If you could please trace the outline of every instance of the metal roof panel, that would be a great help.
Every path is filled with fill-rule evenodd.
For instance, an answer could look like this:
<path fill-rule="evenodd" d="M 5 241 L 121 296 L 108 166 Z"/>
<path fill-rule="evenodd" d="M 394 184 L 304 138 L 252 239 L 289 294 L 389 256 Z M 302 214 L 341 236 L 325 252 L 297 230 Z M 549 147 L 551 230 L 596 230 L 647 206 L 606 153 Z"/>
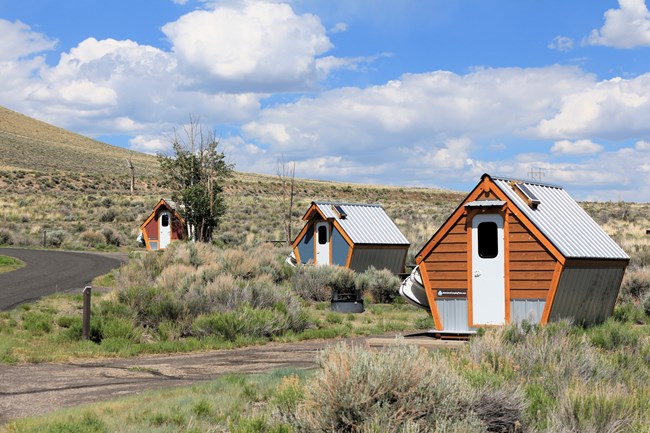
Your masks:
<path fill-rule="evenodd" d="M 410 245 L 409 242 L 385 211 L 381 205 L 373 204 L 335 203 L 331 202 L 313 202 L 327 219 L 332 219 L 336 220 L 350 238 L 356 244 Z M 333 207 L 337 206 L 345 212 L 346 217 L 341 219 L 339 213 Z"/>
<path fill-rule="evenodd" d="M 566 258 L 630 259 L 629 257 L 617 243 L 611 238 L 562 187 L 529 181 L 524 181 L 495 177 L 491 177 L 494 182 L 549 240 Z M 531 208 L 522 197 L 514 191 L 511 182 L 523 182 L 540 202 L 535 208 Z"/>

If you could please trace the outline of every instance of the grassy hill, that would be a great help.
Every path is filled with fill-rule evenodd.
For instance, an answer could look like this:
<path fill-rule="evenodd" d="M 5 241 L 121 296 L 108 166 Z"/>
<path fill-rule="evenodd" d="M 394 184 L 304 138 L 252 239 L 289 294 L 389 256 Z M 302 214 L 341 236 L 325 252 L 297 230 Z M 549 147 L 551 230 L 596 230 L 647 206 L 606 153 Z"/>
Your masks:
<path fill-rule="evenodd" d="M 145 173 L 157 170 L 158 165 L 155 157 L 103 143 L 26 116 L 0 106 L 0 168 L 9 168 L 47 172 L 56 171 L 86 173 L 104 173 L 128 175 L 128 168 L 126 161 L 130 158 L 135 166 Z"/>
<path fill-rule="evenodd" d="M 139 225 L 148 215 L 154 204 L 162 197 L 169 197 L 171 193 L 157 178 L 158 164 L 155 157 L 102 143 L 0 107 L 0 223 L 0 244 L 34 245 L 42 243 L 44 231 L 48 245 L 70 248 L 104 248 L 106 243 L 125 248 L 134 248 Z M 312 200 L 324 200 L 375 203 L 381 203 L 412 243 L 419 248 L 457 205 L 464 195 L 457 192 L 420 188 L 405 188 L 296 179 L 296 193 L 293 220 L 294 235 L 302 226 L 301 218 Z M 281 184 L 278 177 L 237 172 L 224 188 L 229 210 L 216 236 L 218 242 L 225 244 L 257 243 L 283 239 L 282 220 Z M 136 168 L 136 193 L 131 195 L 129 189 L 130 178 L 126 161 L 130 157 Z"/>
<path fill-rule="evenodd" d="M 111 248 L 133 249 L 140 225 L 160 198 L 169 197 L 172 193 L 158 179 L 156 158 L 96 141 L 0 107 L 0 244 L 40 245 L 45 231 L 47 245 L 74 249 Z M 303 225 L 301 218 L 312 200 L 381 203 L 411 243 L 411 255 L 418 251 L 446 219 L 464 197 L 466 193 L 426 188 L 408 188 L 296 179 L 295 200 L 292 223 L 294 237 Z M 282 209 L 282 184 L 276 176 L 236 172 L 224 187 L 228 210 L 214 240 L 223 245 L 255 244 L 284 239 Z M 645 230 L 650 227 L 650 205 L 645 203 L 589 202 L 581 204 L 632 257 L 632 265 L 640 270 L 650 263 L 650 236 L 645 236 Z M 131 196 L 129 189 L 130 178 L 125 160 L 130 157 L 136 166 L 136 192 Z"/>

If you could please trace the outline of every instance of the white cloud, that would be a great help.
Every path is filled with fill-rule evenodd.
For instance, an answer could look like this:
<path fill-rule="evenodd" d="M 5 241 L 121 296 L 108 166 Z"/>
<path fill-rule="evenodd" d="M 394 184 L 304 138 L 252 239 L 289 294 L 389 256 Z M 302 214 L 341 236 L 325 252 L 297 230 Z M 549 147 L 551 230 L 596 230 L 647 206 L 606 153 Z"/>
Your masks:
<path fill-rule="evenodd" d="M 551 43 L 548 44 L 548 48 L 557 50 L 562 52 L 566 52 L 570 51 L 573 47 L 574 43 L 573 39 L 563 36 L 556 36 Z"/>
<path fill-rule="evenodd" d="M 568 92 L 563 96 L 557 113 L 550 117 L 541 121 L 534 129 L 534 133 L 540 137 L 553 139 L 562 138 L 577 138 L 595 136 L 616 139 L 623 139 L 650 136 L 650 125 L 647 121 L 650 115 L 650 74 L 645 74 L 628 80 L 617 78 L 596 83 L 590 86 Z"/>
<path fill-rule="evenodd" d="M 343 22 L 339 22 L 333 27 L 329 30 L 329 32 L 334 34 L 338 33 L 345 32 L 348 30 L 348 26 L 347 24 Z"/>
<path fill-rule="evenodd" d="M 555 154 L 572 155 L 582 155 L 599 153 L 603 150 L 603 146 L 587 139 L 581 139 L 573 142 L 568 140 L 563 140 L 555 142 L 550 151 Z"/>
<path fill-rule="evenodd" d="M 650 141 L 648 141 L 640 140 L 635 143 L 635 148 L 637 151 L 644 152 L 650 151 Z"/>
<path fill-rule="evenodd" d="M 31 27 L 19 21 L 11 22 L 0 18 L 0 62 L 11 60 L 18 60 L 39 53 L 56 48 L 57 41 L 48 38 L 44 35 L 40 33 L 32 31 Z"/>
<path fill-rule="evenodd" d="M 159 137 L 150 137 L 138 135 L 129 140 L 130 148 L 137 151 L 150 154 L 157 154 L 161 153 L 164 154 L 170 150 L 170 144 L 168 140 L 165 140 Z"/>
<path fill-rule="evenodd" d="M 576 68 L 554 67 L 534 69 L 484 69 L 465 75 L 442 71 L 420 74 L 407 74 L 386 84 L 364 88 L 343 88 L 321 93 L 318 97 L 302 99 L 293 103 L 275 106 L 264 110 L 256 120 L 243 126 L 245 135 L 283 151 L 292 148 L 297 155 L 336 155 L 344 152 L 368 159 L 369 150 L 374 155 L 385 155 L 393 149 L 406 146 L 427 148 L 432 143 L 443 143 L 454 137 L 481 137 L 503 134 L 523 134 L 544 118 L 556 114 L 565 93 L 587 89 L 593 85 L 593 77 L 585 74 Z"/>
<path fill-rule="evenodd" d="M 316 65 L 317 58 L 333 47 L 318 17 L 310 14 L 296 15 L 289 4 L 254 1 L 249 1 L 217 6 L 212 10 L 198 10 L 183 16 L 176 21 L 165 25 L 162 29 L 173 45 L 173 50 L 183 67 L 201 75 L 206 75 L 219 82 L 219 87 L 232 91 L 247 89 L 262 92 L 270 91 L 303 89 L 313 85 L 320 77 Z"/>
<path fill-rule="evenodd" d="M 586 40 L 586 43 L 594 45 L 601 45 L 619 48 L 631 48 L 643 46 L 650 46 L 650 14 L 644 0 L 619 0 L 620 9 L 611 9 L 605 12 L 605 22 L 602 28 L 598 29 L 594 29 Z"/>

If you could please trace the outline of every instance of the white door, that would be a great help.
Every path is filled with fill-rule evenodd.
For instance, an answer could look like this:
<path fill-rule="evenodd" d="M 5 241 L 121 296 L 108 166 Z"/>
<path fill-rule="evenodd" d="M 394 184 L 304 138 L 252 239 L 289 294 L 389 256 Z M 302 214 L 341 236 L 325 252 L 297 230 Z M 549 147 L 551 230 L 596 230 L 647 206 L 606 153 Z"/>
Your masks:
<path fill-rule="evenodd" d="M 162 249 L 166 248 L 171 241 L 171 217 L 169 211 L 164 211 L 160 213 L 159 220 L 159 248 Z"/>
<path fill-rule="evenodd" d="M 316 235 L 315 238 L 316 259 L 315 262 L 318 265 L 331 265 L 330 248 L 330 232 L 329 223 L 325 222 L 318 222 L 315 226 Z"/>
<path fill-rule="evenodd" d="M 472 301 L 473 325 L 499 325 L 505 323 L 505 280 L 504 257 L 504 221 L 502 216 L 498 214 L 481 214 L 474 217 L 472 221 Z"/>

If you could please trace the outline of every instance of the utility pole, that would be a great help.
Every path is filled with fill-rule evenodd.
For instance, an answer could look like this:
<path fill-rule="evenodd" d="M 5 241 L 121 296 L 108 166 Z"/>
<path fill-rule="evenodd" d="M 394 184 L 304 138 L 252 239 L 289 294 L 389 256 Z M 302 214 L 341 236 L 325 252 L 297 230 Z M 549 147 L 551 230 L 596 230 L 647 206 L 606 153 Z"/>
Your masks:
<path fill-rule="evenodd" d="M 539 167 L 536 171 L 535 169 L 531 167 L 528 173 L 528 175 L 532 180 L 536 181 L 541 182 L 545 174 L 543 170 Z"/>

